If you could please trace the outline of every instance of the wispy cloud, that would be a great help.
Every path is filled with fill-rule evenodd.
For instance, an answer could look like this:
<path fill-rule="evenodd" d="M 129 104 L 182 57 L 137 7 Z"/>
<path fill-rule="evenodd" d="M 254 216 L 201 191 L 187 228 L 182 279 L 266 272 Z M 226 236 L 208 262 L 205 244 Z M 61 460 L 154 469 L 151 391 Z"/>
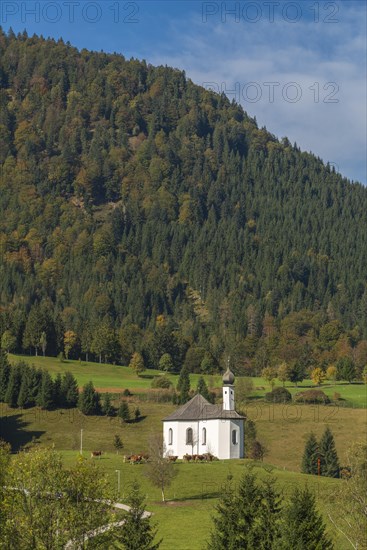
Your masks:
<path fill-rule="evenodd" d="M 216 83 L 219 89 L 226 91 L 229 97 L 238 100 L 251 115 L 256 117 L 260 126 L 264 125 L 278 136 L 287 136 L 302 148 L 313 152 L 324 160 L 334 163 L 342 174 L 366 184 L 366 78 L 365 71 L 366 49 L 366 6 L 352 4 L 348 7 L 339 3 L 338 23 L 327 24 L 322 21 L 315 23 L 311 18 L 303 19 L 293 24 L 281 19 L 272 23 L 265 18 L 255 24 L 236 23 L 233 18 L 224 23 L 218 17 L 203 23 L 198 14 L 192 15 L 190 21 L 172 23 L 170 31 L 180 45 L 180 51 L 164 48 L 155 52 L 149 59 L 155 63 L 164 63 L 185 69 L 188 76 L 198 84 Z"/>
<path fill-rule="evenodd" d="M 72 22 L 68 16 L 70 2 L 59 2 L 62 16 L 58 23 L 52 23 L 44 16 L 36 22 L 32 9 L 26 17 L 21 12 L 37 4 L 43 15 L 44 4 L 38 2 L 18 2 L 4 2 L 9 12 L 16 11 L 15 15 L 4 17 L 4 10 L 0 11 L 3 24 L 21 32 L 26 27 L 30 34 L 34 32 L 47 36 L 62 37 L 78 46 L 96 50 L 117 51 L 128 57 L 143 58 L 154 64 L 167 64 L 185 70 L 187 75 L 196 83 L 214 82 L 220 90 L 223 83 L 229 97 L 241 102 L 251 116 L 256 116 L 258 123 L 280 137 L 286 136 L 305 150 L 311 151 L 326 161 L 333 162 L 346 177 L 366 183 L 366 3 L 358 0 L 321 0 L 275 1 L 183 1 L 135 0 L 131 2 L 75 2 L 75 17 Z M 96 11 L 91 4 L 100 6 L 101 17 L 95 24 L 88 21 Z M 253 81 L 260 89 L 258 101 L 251 101 L 259 90 L 255 87 L 247 87 Z M 50 9 L 49 18 L 53 15 L 51 2 L 44 5 Z M 130 23 L 132 9 L 137 23 Z M 117 7 L 120 15 L 115 22 Z M 230 13 L 233 9 L 237 10 L 236 15 Z M 271 89 L 275 94 L 272 102 Z"/>

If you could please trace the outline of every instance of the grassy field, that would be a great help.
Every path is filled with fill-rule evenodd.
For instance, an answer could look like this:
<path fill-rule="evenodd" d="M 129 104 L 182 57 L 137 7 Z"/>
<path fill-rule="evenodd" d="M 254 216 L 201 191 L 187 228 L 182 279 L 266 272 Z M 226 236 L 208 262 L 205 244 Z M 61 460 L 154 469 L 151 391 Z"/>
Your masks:
<path fill-rule="evenodd" d="M 11 442 L 15 451 L 28 443 L 35 437 L 43 444 L 53 444 L 59 450 L 79 451 L 80 445 L 80 435 L 83 428 L 83 446 L 87 451 L 100 450 L 107 452 L 114 452 L 113 441 L 115 434 L 119 434 L 124 444 L 124 454 L 138 453 L 147 451 L 149 435 L 162 432 L 162 419 L 173 411 L 175 406 L 169 403 L 140 402 L 138 395 L 128 399 L 131 411 L 139 407 L 142 417 L 139 422 L 123 423 L 117 418 L 83 416 L 77 409 L 46 411 L 36 408 L 26 410 L 12 409 L 0 403 L 1 426 L 0 436 Z M 366 417 L 367 411 L 362 409 L 340 408 L 325 406 L 267 404 L 263 403 L 251 403 L 246 408 L 246 415 L 256 422 L 257 436 L 267 449 L 266 461 L 279 467 L 293 471 L 299 471 L 300 463 L 307 435 L 313 430 L 319 438 L 328 424 L 334 433 L 338 454 L 342 463 L 346 450 L 353 441 L 367 438 Z"/>
<path fill-rule="evenodd" d="M 127 388 L 136 392 L 141 392 L 150 388 L 153 377 L 165 374 L 161 371 L 152 369 L 148 369 L 138 376 L 129 367 L 109 364 L 68 360 L 61 361 L 57 358 L 50 357 L 18 355 L 9 354 L 10 362 L 24 361 L 37 367 L 46 369 L 53 375 L 70 371 L 76 378 L 80 387 L 91 380 L 93 381 L 95 387 L 101 391 L 120 392 Z M 190 374 L 192 388 L 196 386 L 200 375 L 196 374 Z M 221 385 L 221 376 L 216 376 L 210 377 L 214 385 Z M 178 379 L 178 374 L 169 374 L 168 376 L 176 386 Z"/>
<path fill-rule="evenodd" d="M 305 379 L 296 387 L 292 384 L 288 382 L 285 383 L 285 387 L 293 395 L 301 391 L 312 389 L 321 389 L 332 401 L 334 393 L 339 393 L 341 398 L 338 402 L 339 407 L 347 406 L 345 407 L 366 408 L 367 406 L 367 385 L 360 382 L 355 382 L 350 384 L 342 381 L 326 381 L 320 386 L 315 386 L 311 379 Z M 271 388 L 267 382 L 260 377 L 252 377 L 256 389 L 251 396 L 254 397 L 262 398 L 266 392 L 270 392 Z M 277 381 L 276 386 L 281 386 L 282 384 Z"/>
<path fill-rule="evenodd" d="M 147 497 L 147 509 L 153 512 L 160 536 L 164 539 L 161 549 L 194 550 L 204 549 L 211 528 L 214 509 L 229 473 L 235 484 L 249 462 L 244 460 L 236 461 L 219 461 L 208 464 L 176 464 L 178 475 L 167 492 L 168 504 L 162 505 L 159 492 L 151 486 L 144 475 L 145 465 L 130 465 L 123 462 L 123 455 L 147 451 L 149 435 L 162 432 L 162 419 L 175 409 L 174 404 L 145 401 L 144 396 L 151 385 L 151 376 L 157 375 L 159 371 L 147 371 L 148 377 L 138 377 L 127 367 L 72 361 L 62 362 L 52 358 L 11 356 L 12 361 L 22 359 L 48 369 L 53 374 L 70 370 L 77 378 L 81 386 L 91 378 L 98 389 L 119 392 L 128 387 L 134 394 L 128 400 L 131 411 L 139 407 L 142 417 L 139 422 L 123 423 L 118 418 L 96 417 L 84 417 L 77 409 L 67 410 L 43 411 L 38 408 L 24 410 L 12 409 L 0 403 L 0 436 L 11 442 L 14 452 L 32 442 L 43 445 L 54 445 L 63 455 L 67 463 L 76 459 L 80 449 L 81 430 L 83 430 L 83 455 L 89 459 L 91 450 L 103 450 L 103 455 L 97 464 L 107 472 L 112 488 L 117 486 L 117 469 L 121 471 L 121 500 L 125 498 L 132 482 L 136 477 Z M 334 404 L 325 406 L 267 404 L 261 399 L 269 388 L 260 377 L 253 381 L 257 389 L 249 401 L 242 406 L 247 416 L 256 422 L 258 437 L 267 447 L 266 463 L 254 466 L 261 476 L 271 471 L 277 476 L 279 486 L 286 496 L 293 487 L 307 482 L 317 494 L 319 506 L 327 522 L 327 510 L 332 512 L 331 495 L 342 481 L 301 475 L 299 469 L 306 438 L 312 429 L 319 438 L 327 424 L 334 433 L 339 458 L 343 465 L 346 450 L 355 440 L 366 440 L 367 409 L 360 408 L 366 404 L 363 396 L 365 387 L 357 385 L 343 385 L 343 390 L 337 389 L 353 406 L 346 407 Z M 117 456 L 113 447 L 114 434 L 119 434 L 125 448 Z M 339 550 L 347 550 L 348 546 L 327 523 L 335 539 L 335 547 Z M 215 386 L 221 386 L 221 377 L 207 378 Z M 311 385 L 309 381 L 305 381 L 299 388 L 290 388 L 292 393 Z M 332 394 L 337 388 L 325 385 L 322 389 Z M 193 374 L 190 385 L 195 386 L 198 376 Z M 176 382 L 177 376 L 170 376 Z"/>
<path fill-rule="evenodd" d="M 177 472 L 177 476 L 166 493 L 167 503 L 163 504 L 160 499 L 160 491 L 152 486 L 145 476 L 145 466 L 123 463 L 122 457 L 115 454 L 107 454 L 99 462 L 100 467 L 106 471 L 113 489 L 117 492 L 117 468 L 121 473 L 120 501 L 124 501 L 133 482 L 137 479 L 147 500 L 146 508 L 154 514 L 153 520 L 158 524 L 158 536 L 164 539 L 160 550 L 170 550 L 174 548 L 178 550 L 197 550 L 204 549 L 212 526 L 212 519 L 218 500 L 224 489 L 228 475 L 232 475 L 232 482 L 235 487 L 247 467 L 252 463 L 255 473 L 262 478 L 273 474 L 277 479 L 277 485 L 285 497 L 297 486 L 307 484 L 317 497 L 319 508 L 326 518 L 326 510 L 334 510 L 329 499 L 340 483 L 339 480 L 313 477 L 277 469 L 267 464 L 254 464 L 247 460 L 219 461 L 206 464 L 188 464 L 179 462 L 174 466 Z M 344 541 L 336 537 L 336 548 L 343 550 L 348 548 Z M 65 452 L 65 463 L 70 463 L 75 460 L 75 453 Z M 328 522 L 328 528 L 332 534 L 332 527 Z"/>
<path fill-rule="evenodd" d="M 68 371 L 72 372 L 81 387 L 91 379 L 96 387 L 101 391 L 121 392 L 127 388 L 134 392 L 142 392 L 150 388 L 152 380 L 155 376 L 164 374 L 160 371 L 151 369 L 147 370 L 139 377 L 128 367 L 90 362 L 68 360 L 60 361 L 59 359 L 50 357 L 9 355 L 11 363 L 22 360 L 37 367 L 44 368 L 54 375 Z M 334 392 L 340 393 L 341 399 L 338 403 L 339 408 L 343 406 L 361 408 L 367 407 L 367 385 L 359 383 L 350 384 L 341 382 L 327 382 L 320 387 L 332 400 Z M 270 391 L 269 385 L 261 377 L 253 377 L 255 389 L 250 398 L 262 399 L 266 392 Z M 312 381 L 306 379 L 296 387 L 287 382 L 285 387 L 293 394 L 306 389 L 314 388 Z M 209 386 L 214 387 L 221 387 L 221 376 L 204 376 Z M 200 374 L 190 374 L 191 388 L 195 388 Z M 174 385 L 177 385 L 178 376 L 170 373 L 169 377 Z"/>
<path fill-rule="evenodd" d="M 70 371 L 76 378 L 80 387 L 92 380 L 96 388 L 103 389 L 107 389 L 111 391 L 122 391 L 126 388 L 136 390 L 134 391 L 150 388 L 152 378 L 160 373 L 154 369 L 146 371 L 139 377 L 128 367 L 99 363 L 68 360 L 59 361 L 61 360 L 51 357 L 17 356 L 9 354 L 9 358 L 12 363 L 21 360 L 34 365 L 39 368 L 45 368 L 53 375 Z"/>

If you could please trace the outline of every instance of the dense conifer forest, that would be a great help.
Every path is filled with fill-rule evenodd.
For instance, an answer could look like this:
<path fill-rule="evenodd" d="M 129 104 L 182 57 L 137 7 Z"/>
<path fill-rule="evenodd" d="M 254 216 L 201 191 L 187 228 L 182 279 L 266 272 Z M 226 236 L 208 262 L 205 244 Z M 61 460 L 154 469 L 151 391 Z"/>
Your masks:
<path fill-rule="evenodd" d="M 79 51 L 65 42 L 0 31 L 0 334 L 4 348 L 20 352 L 79 355 L 126 363 L 134 352 L 141 353 L 146 366 L 157 366 L 162 355 L 168 353 L 176 370 L 185 362 L 189 370 L 215 370 L 228 352 L 239 368 L 262 368 L 275 361 L 312 361 L 326 365 L 348 355 L 362 368 L 367 361 L 367 188 L 348 181 L 314 155 L 302 151 L 285 138 L 277 139 L 230 100 L 193 84 L 182 71 L 112 54 Z"/>

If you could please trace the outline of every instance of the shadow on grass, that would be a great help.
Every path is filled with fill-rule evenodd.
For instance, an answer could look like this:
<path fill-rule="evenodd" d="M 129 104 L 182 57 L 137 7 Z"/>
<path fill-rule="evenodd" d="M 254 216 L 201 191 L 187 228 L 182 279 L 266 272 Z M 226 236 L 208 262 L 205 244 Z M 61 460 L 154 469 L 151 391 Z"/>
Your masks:
<path fill-rule="evenodd" d="M 135 424 L 139 423 L 147 418 L 147 416 L 142 415 L 137 418 L 132 419 L 128 422 L 131 424 Z"/>
<path fill-rule="evenodd" d="M 170 499 L 170 501 L 175 502 L 196 501 L 201 500 L 217 499 L 222 497 L 223 495 L 223 491 L 207 491 L 203 490 L 201 493 L 194 495 L 190 495 L 179 498 L 177 497 L 173 499 Z"/>
<path fill-rule="evenodd" d="M 38 440 L 45 432 L 43 431 L 27 431 L 26 427 L 31 423 L 23 420 L 22 414 L 16 414 L 14 415 L 5 415 L 0 417 L 0 437 L 11 444 L 12 452 L 18 452 L 21 448 L 30 443 Z"/>
<path fill-rule="evenodd" d="M 151 379 L 156 378 L 156 375 L 150 374 L 142 374 L 138 375 L 138 378 L 145 379 Z"/>

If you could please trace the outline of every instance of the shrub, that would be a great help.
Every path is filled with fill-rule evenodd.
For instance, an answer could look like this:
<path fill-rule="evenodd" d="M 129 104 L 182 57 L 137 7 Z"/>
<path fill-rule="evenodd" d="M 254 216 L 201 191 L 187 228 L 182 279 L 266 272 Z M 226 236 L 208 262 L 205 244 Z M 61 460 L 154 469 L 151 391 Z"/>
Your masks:
<path fill-rule="evenodd" d="M 263 459 L 267 451 L 263 444 L 257 440 L 254 440 L 249 450 L 248 457 L 252 459 L 253 460 L 258 460 L 263 461 Z"/>
<path fill-rule="evenodd" d="M 164 353 L 161 357 L 159 361 L 159 368 L 164 371 L 169 372 L 174 371 L 174 366 L 172 358 L 170 354 L 168 353 Z"/>
<path fill-rule="evenodd" d="M 321 385 L 325 379 L 326 376 L 324 371 L 319 367 L 317 367 L 313 369 L 311 373 L 311 378 L 314 384 L 317 385 Z"/>
<path fill-rule="evenodd" d="M 247 377 L 243 377 L 237 379 L 236 382 L 236 397 L 239 402 L 247 401 L 246 400 L 246 398 L 250 396 L 250 395 L 254 390 L 254 384 L 252 379 Z"/>
<path fill-rule="evenodd" d="M 129 362 L 129 367 L 139 376 L 145 369 L 144 359 L 140 353 L 136 352 L 132 355 L 132 357 L 130 363 Z"/>
<path fill-rule="evenodd" d="M 307 390 L 302 392 L 297 393 L 294 397 L 294 402 L 300 402 L 309 404 L 315 404 L 317 403 L 326 404 L 330 403 L 330 399 L 323 391 L 319 390 Z"/>
<path fill-rule="evenodd" d="M 122 394 L 124 397 L 128 397 L 132 395 L 132 394 L 129 389 L 125 389 L 122 393 Z"/>
<path fill-rule="evenodd" d="M 154 388 L 162 388 L 167 389 L 171 387 L 172 385 L 172 383 L 170 379 L 166 376 L 157 376 L 159 377 L 154 377 L 151 383 L 151 387 Z"/>
<path fill-rule="evenodd" d="M 336 380 L 337 374 L 337 370 L 335 366 L 331 365 L 327 368 L 326 373 L 326 378 L 329 380 Z"/>
<path fill-rule="evenodd" d="M 334 392 L 333 395 L 333 400 L 336 401 L 340 400 L 341 398 L 341 394 L 338 392 Z"/>
<path fill-rule="evenodd" d="M 283 403 L 287 402 L 292 401 L 292 396 L 291 394 L 286 388 L 282 387 L 276 387 L 278 388 L 274 388 L 271 392 L 265 394 L 265 400 L 269 402 L 278 403 Z"/>
<path fill-rule="evenodd" d="M 120 449 L 121 450 L 124 446 L 122 441 L 119 435 L 117 433 L 114 437 L 114 439 L 113 444 L 116 450 L 117 455 Z"/>

